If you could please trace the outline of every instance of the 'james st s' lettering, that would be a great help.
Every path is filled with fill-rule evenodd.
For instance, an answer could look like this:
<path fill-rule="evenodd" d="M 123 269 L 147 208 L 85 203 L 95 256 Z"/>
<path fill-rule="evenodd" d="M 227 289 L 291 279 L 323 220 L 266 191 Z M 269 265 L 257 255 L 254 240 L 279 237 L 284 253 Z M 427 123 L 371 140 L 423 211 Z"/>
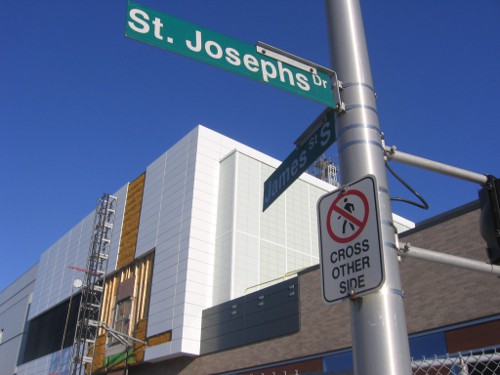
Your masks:
<path fill-rule="evenodd" d="M 327 122 L 321 126 L 319 133 L 315 134 L 308 142 L 308 146 L 309 150 L 313 150 L 318 144 L 322 147 L 323 147 L 328 144 L 332 136 L 332 128 L 331 123 Z"/>

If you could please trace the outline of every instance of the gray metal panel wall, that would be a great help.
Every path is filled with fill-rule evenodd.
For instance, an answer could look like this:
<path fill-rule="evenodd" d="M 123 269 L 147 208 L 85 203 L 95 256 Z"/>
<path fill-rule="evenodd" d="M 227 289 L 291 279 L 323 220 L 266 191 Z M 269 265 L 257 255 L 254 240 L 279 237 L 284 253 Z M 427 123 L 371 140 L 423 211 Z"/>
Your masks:
<path fill-rule="evenodd" d="M 206 354 L 236 347 L 264 340 L 297 332 L 300 328 L 299 297 L 298 278 L 294 278 L 264 289 L 210 308 L 203 311 L 201 341 L 201 354 Z"/>

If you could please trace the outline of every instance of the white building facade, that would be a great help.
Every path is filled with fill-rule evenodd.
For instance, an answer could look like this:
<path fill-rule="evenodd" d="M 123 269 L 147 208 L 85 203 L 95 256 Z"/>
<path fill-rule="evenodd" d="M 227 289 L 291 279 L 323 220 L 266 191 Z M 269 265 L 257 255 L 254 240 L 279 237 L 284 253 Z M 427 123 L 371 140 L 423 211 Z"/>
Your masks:
<path fill-rule="evenodd" d="M 106 280 L 117 279 L 116 284 L 110 284 L 107 298 L 107 325 L 116 323 L 119 303 L 130 300 L 130 308 L 135 321 L 126 327 L 128 335 L 137 335 L 141 330 L 143 338 L 151 341 L 137 361 L 156 361 L 184 355 L 195 356 L 199 354 L 202 311 L 209 307 L 244 295 L 249 292 L 281 280 L 319 262 L 316 204 L 320 196 L 333 189 L 331 185 L 307 174 L 303 175 L 276 200 L 266 211 L 262 212 L 264 182 L 279 165 L 280 161 L 199 125 L 147 167 L 140 183 L 128 183 L 116 192 L 117 206 Z M 89 248 L 94 213 L 91 213 L 42 254 L 37 268 L 28 272 L 26 277 L 34 284 L 24 297 L 30 300 L 28 323 L 49 315 L 57 307 L 64 309 L 71 295 L 78 292 L 73 286 L 73 280 L 82 277 L 77 269 L 85 267 Z M 14 368 L 0 369 L 0 375 L 67 373 L 70 347 L 39 356 L 29 344 L 18 342 L 19 357 Z M 107 341 L 102 353 L 102 366 L 118 355 Z M 0 330 L 13 319 L 0 304 Z M 394 223 L 400 231 L 413 227 L 413 223 L 395 216 Z M 0 358 L 7 350 L 5 339 L 0 345 Z M 10 287 L 0 294 L 4 301 Z M 25 341 L 34 339 L 25 334 Z"/>

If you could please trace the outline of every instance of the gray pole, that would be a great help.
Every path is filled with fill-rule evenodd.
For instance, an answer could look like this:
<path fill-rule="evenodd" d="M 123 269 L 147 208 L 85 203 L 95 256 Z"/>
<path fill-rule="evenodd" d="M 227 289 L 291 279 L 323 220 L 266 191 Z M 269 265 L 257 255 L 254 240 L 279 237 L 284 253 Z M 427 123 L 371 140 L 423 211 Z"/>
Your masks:
<path fill-rule="evenodd" d="M 354 359 L 354 370 L 357 375 L 404 375 L 411 374 L 411 366 L 407 331 L 397 253 L 395 230 L 392 224 L 392 211 L 388 191 L 388 186 L 384 160 L 384 149 L 382 144 L 375 98 L 359 0 L 325 0 L 331 65 L 344 85 L 342 98 L 347 110 L 338 116 L 336 124 L 337 141 L 342 183 L 347 184 L 370 174 L 377 178 L 382 232 L 385 281 L 380 291 L 352 300 L 351 305 L 351 317 Z"/>

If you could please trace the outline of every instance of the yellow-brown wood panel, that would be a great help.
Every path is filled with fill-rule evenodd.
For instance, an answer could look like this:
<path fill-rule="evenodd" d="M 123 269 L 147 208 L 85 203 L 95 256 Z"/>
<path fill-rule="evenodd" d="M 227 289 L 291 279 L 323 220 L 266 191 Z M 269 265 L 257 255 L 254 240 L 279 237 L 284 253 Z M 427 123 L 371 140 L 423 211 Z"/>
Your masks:
<path fill-rule="evenodd" d="M 167 331 L 162 333 L 161 333 L 148 338 L 148 346 L 150 347 L 162 344 L 171 341 L 172 335 L 172 331 Z"/>
<path fill-rule="evenodd" d="M 106 342 L 106 336 L 105 334 L 97 337 L 95 345 L 95 351 L 93 365 L 93 372 L 97 371 L 97 370 L 102 368 L 104 365 L 105 354 Z"/>
<path fill-rule="evenodd" d="M 143 196 L 145 177 L 145 173 L 144 173 L 130 183 L 125 206 L 125 211 L 120 242 L 120 246 L 118 255 L 117 268 L 121 268 L 133 262 L 135 258 L 137 240 Z"/>

